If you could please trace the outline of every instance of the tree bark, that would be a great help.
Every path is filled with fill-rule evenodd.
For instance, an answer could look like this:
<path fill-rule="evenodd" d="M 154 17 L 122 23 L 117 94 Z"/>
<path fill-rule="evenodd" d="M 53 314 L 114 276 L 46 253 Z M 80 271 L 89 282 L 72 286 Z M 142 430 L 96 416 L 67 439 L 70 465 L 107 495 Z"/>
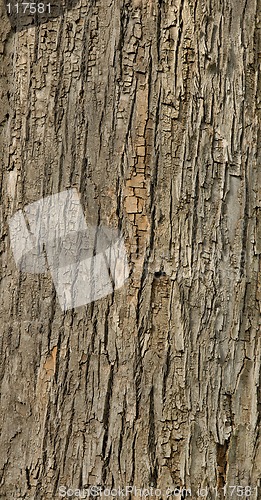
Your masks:
<path fill-rule="evenodd" d="M 239 490 L 232 491 L 231 486 L 252 486 L 250 499 L 260 498 L 261 443 L 260 438 L 261 393 L 260 346 L 261 197 L 258 140 L 260 109 L 260 81 L 258 71 L 260 48 L 260 12 L 257 1 L 227 0 L 96 0 L 86 1 L 45 24 L 15 32 L 10 25 L 2 5 L 1 30 L 1 208 L 1 390 L 0 499 L 60 499 L 63 486 L 74 491 L 95 485 L 104 488 L 132 486 L 158 489 L 163 500 L 174 487 L 191 489 L 191 497 L 204 498 L 237 498 Z M 50 273 L 39 275 L 18 272 L 10 247 L 8 220 L 18 210 L 31 202 L 73 187 L 79 191 L 84 212 L 91 221 L 122 229 L 131 273 L 124 286 L 107 297 L 67 312 L 61 312 Z M 133 491 L 128 498 L 139 498 L 139 491 Z M 169 498 L 185 498 L 185 494 L 173 494 Z"/>

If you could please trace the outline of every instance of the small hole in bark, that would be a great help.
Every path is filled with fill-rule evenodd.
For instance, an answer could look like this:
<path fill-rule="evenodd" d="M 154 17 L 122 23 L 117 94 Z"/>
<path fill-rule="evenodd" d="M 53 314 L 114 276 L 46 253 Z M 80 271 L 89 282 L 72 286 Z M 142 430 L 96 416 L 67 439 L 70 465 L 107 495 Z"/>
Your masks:
<path fill-rule="evenodd" d="M 225 440 L 224 444 L 220 444 L 218 443 L 216 448 L 217 450 L 217 488 L 222 488 L 225 486 L 226 482 L 227 459 L 228 450 L 229 446 L 229 440 Z"/>
<path fill-rule="evenodd" d="M 159 271 L 154 273 L 155 278 L 159 278 L 163 276 L 166 276 L 166 273 L 163 271 Z"/>

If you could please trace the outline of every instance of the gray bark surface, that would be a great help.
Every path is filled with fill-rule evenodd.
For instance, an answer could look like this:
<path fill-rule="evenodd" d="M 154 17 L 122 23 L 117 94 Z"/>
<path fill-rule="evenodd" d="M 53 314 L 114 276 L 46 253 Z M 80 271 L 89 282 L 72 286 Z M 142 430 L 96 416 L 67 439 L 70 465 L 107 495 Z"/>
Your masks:
<path fill-rule="evenodd" d="M 0 112 L 1 150 L 1 219 L 0 374 L 1 388 L 0 499 L 58 499 L 61 485 L 76 489 L 96 485 L 109 488 L 130 485 L 159 488 L 165 500 L 167 488 L 191 488 L 193 498 L 199 498 L 197 488 L 208 488 L 207 498 L 238 498 L 222 491 L 223 486 L 252 486 L 251 499 L 260 498 L 261 460 L 260 422 L 261 410 L 260 332 L 261 266 L 261 185 L 259 128 L 260 112 L 260 81 L 258 71 L 260 48 L 260 10 L 256 0 L 169 0 L 87 1 L 42 25 L 15 33 L 10 27 L 2 4 L 0 46 L 1 107 Z M 50 273 L 37 275 L 18 272 L 10 247 L 8 220 L 18 210 L 40 198 L 74 187 L 80 192 L 83 209 L 90 221 L 122 229 L 131 272 L 125 286 L 103 299 L 65 313 L 60 310 Z"/>

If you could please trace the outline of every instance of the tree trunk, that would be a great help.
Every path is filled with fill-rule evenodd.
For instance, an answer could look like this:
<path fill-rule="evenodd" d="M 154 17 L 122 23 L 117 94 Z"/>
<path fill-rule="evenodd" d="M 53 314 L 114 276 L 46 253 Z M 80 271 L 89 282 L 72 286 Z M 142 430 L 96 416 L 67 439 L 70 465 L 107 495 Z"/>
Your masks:
<path fill-rule="evenodd" d="M 89 494 L 91 485 L 103 488 L 125 488 L 126 498 L 138 499 L 149 487 L 151 497 L 185 499 L 187 488 L 187 498 L 229 499 L 242 495 L 254 499 L 260 498 L 261 443 L 260 438 L 261 395 L 260 344 L 261 201 L 257 135 L 260 106 L 258 99 L 258 57 L 260 46 L 257 0 L 225 0 L 87 0 L 43 24 L 12 30 L 3 5 L 1 17 L 1 104 L 0 115 L 2 164 L 1 229 L 1 414 L 0 499 L 50 499 Z M 18 270 L 10 246 L 9 219 L 20 209 L 47 196 L 76 187 L 85 215 L 91 221 L 122 230 L 131 273 L 123 286 L 106 297 L 64 312 L 60 308 L 50 272 L 38 275 Z M 115 492 L 106 490 L 110 499 Z"/>

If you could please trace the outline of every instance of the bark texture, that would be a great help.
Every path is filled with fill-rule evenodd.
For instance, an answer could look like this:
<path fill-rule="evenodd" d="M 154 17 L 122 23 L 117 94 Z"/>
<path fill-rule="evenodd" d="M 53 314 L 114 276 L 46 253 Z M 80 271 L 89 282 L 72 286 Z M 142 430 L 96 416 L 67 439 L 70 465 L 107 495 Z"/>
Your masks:
<path fill-rule="evenodd" d="M 197 488 L 208 488 L 207 498 L 231 498 L 229 490 L 225 495 L 221 487 L 235 485 L 258 487 L 249 498 L 258 498 L 261 463 L 260 419 L 261 415 L 260 325 L 261 273 L 261 172 L 258 163 L 258 120 L 260 116 L 258 61 L 260 50 L 260 14 L 256 0 L 84 0 L 78 6 L 45 24 L 16 33 L 10 27 L 2 4 L 1 23 L 1 104 L 0 115 L 2 164 L 1 177 L 1 229 L 0 368 L 1 392 L 0 499 L 59 499 L 59 486 L 82 488 L 90 485 L 152 487 L 161 489 L 164 500 L 167 488 L 184 487 L 192 489 L 192 498 L 199 498 Z M 65 313 L 60 310 L 50 274 L 35 275 L 18 272 L 10 247 L 8 220 L 17 210 L 38 199 L 71 187 L 77 187 L 87 219 L 120 228 L 124 235 L 131 273 L 125 286 L 108 297 Z"/>

